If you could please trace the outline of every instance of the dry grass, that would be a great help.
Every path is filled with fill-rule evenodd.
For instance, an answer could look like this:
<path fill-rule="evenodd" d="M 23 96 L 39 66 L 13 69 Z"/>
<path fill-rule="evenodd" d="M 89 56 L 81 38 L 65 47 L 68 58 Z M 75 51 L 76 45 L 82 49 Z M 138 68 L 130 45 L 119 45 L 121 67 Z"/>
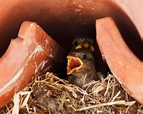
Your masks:
<path fill-rule="evenodd" d="M 13 102 L 10 103 L 2 109 L 1 108 L 0 114 L 6 114 L 4 113 L 11 114 L 34 114 L 87 114 L 142 114 L 143 112 L 142 105 L 141 105 L 132 99 L 123 89 L 113 75 L 109 75 L 102 81 L 93 81 L 88 84 L 85 85 L 84 90 L 74 85 L 70 84 L 65 80 L 59 78 L 52 73 L 49 73 L 49 72 L 44 75 L 40 76 L 36 76 L 32 83 L 31 83 L 20 92 L 14 95 Z"/>

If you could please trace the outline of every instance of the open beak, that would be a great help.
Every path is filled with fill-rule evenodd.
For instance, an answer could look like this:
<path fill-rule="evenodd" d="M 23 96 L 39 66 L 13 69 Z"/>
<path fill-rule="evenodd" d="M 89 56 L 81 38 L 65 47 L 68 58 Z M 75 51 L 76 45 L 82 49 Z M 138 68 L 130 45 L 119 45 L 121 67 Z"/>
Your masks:
<path fill-rule="evenodd" d="M 67 64 L 67 75 L 69 75 L 75 71 L 79 69 L 83 66 L 83 63 L 80 58 L 73 56 L 67 56 L 68 63 Z"/>

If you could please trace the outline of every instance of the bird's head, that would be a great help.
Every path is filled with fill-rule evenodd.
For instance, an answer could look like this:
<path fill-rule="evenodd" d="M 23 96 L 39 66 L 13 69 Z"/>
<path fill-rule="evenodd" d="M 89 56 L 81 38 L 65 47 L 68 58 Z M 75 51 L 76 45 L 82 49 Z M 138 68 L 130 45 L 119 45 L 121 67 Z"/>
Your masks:
<path fill-rule="evenodd" d="M 77 37 L 73 40 L 72 45 L 72 49 L 80 49 L 81 48 L 89 50 L 92 52 L 94 51 L 94 47 L 93 46 L 95 41 L 93 41 L 95 40 L 87 37 Z"/>
<path fill-rule="evenodd" d="M 76 71 L 80 70 L 82 67 L 83 69 L 83 67 L 88 61 L 92 61 L 93 63 L 94 59 L 92 55 L 89 51 L 89 50 L 80 49 L 76 49 L 76 50 L 70 52 L 67 57 L 67 74 L 69 75 Z"/>

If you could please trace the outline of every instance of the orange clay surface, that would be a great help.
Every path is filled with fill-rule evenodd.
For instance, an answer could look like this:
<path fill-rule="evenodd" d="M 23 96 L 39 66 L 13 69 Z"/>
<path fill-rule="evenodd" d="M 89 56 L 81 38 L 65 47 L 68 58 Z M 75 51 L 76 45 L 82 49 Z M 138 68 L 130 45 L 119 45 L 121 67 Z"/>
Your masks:
<path fill-rule="evenodd" d="M 116 77 L 121 84 L 128 93 L 139 102 L 142 104 L 143 104 L 143 68 L 143 62 L 138 59 L 127 46 L 122 37 L 117 27 L 112 18 L 108 17 L 100 19 L 99 18 L 96 22 L 97 38 L 97 40 L 98 44 L 100 49 L 106 60 L 112 72 Z"/>
<path fill-rule="evenodd" d="M 31 78 L 33 76 L 43 70 L 44 70 L 45 67 L 54 65 L 58 64 L 62 64 L 64 50 L 49 36 L 35 23 L 31 22 L 24 22 L 21 26 L 20 30 L 16 39 L 12 39 L 8 48 L 4 55 L 0 58 L 0 107 L 1 107 L 8 102 L 9 102 L 13 95 L 27 85 Z"/>

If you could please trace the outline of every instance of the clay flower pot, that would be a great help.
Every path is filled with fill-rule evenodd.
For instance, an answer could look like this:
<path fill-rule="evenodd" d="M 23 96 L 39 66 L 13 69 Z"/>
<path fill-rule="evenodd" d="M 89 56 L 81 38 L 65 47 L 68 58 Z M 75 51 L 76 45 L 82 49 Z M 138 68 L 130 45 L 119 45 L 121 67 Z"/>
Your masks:
<path fill-rule="evenodd" d="M 37 37 L 30 42 L 34 40 L 40 43 L 41 46 L 50 45 L 45 52 L 48 53 L 39 60 L 40 56 L 35 59 L 39 64 L 47 59 L 49 60 L 43 65 L 47 66 L 48 65 L 55 66 L 56 63 L 61 64 L 58 58 L 61 58 L 61 62 L 64 58 L 64 53 L 63 49 L 69 52 L 71 42 L 75 36 L 84 35 L 95 38 L 96 36 L 95 31 L 95 21 L 96 19 L 108 16 L 112 17 L 117 25 L 118 28 L 127 45 L 139 59 L 143 59 L 141 52 L 142 46 L 140 37 L 142 37 L 143 26 L 140 25 L 142 19 L 143 21 L 143 16 L 140 15 L 143 10 L 141 6 L 142 1 L 140 0 L 140 3 L 134 3 L 134 1 L 125 2 L 121 0 L 112 1 L 98 0 L 92 1 L 94 0 L 55 0 L 57 1 L 49 0 L 42 0 L 38 1 L 26 0 L 6 0 L 4 1 L 0 0 L 1 4 L 0 5 L 0 53 L 1 57 L 0 61 L 0 106 L 1 107 L 8 102 L 15 92 L 17 92 L 25 86 L 30 80 L 33 75 L 35 75 L 34 71 L 35 71 L 36 67 L 35 66 L 31 73 L 25 73 L 21 72 L 23 78 L 19 77 L 20 81 L 17 83 L 18 78 L 13 82 L 10 81 L 17 76 L 16 74 L 21 71 L 21 63 L 26 63 L 24 58 L 19 65 L 19 67 L 15 67 L 15 64 L 18 60 L 14 58 L 19 58 L 20 61 L 22 56 L 17 55 L 23 49 L 19 43 L 19 38 L 18 42 L 16 37 L 22 36 L 22 40 L 27 41 L 28 43 L 29 39 L 25 40 L 28 36 L 30 30 L 33 36 L 37 36 L 37 31 L 43 31 L 39 42 L 39 37 Z M 36 28 L 31 28 L 31 24 L 28 22 L 22 26 L 23 21 L 30 21 L 37 22 L 32 24 Z M 51 43 L 49 44 L 44 44 L 44 35 Z M 54 45 L 57 49 L 49 54 L 49 49 L 53 49 Z M 9 62 L 9 57 L 13 61 L 12 64 L 8 64 Z M 15 74 L 11 76 L 11 72 L 15 69 Z M 16 42 L 11 44 L 10 42 L 12 38 L 16 38 L 11 42 Z M 17 51 L 15 54 L 13 50 L 14 46 Z M 97 53 L 97 61 L 101 59 L 99 58 Z M 7 64 L 2 62 L 3 60 L 7 61 Z M 10 82 L 12 82 L 8 86 L 4 86 Z M 53 53 L 54 55 L 51 59 L 50 57 Z M 97 64 L 98 67 L 101 68 L 101 64 L 99 65 Z M 95 52 L 99 53 L 98 48 Z M 22 27 L 18 33 L 20 26 Z M 31 53 L 33 52 L 35 48 L 33 48 Z M 135 12 L 139 9 L 138 13 Z M 31 68 L 28 64 L 27 67 Z M 27 74 L 29 78 L 26 78 Z M 41 34 L 38 32 L 39 36 Z M 48 35 L 45 33 L 47 31 Z M 118 41 L 118 37 L 116 40 Z M 28 48 L 28 50 L 32 48 Z M 37 26 L 40 25 L 40 27 Z"/>

